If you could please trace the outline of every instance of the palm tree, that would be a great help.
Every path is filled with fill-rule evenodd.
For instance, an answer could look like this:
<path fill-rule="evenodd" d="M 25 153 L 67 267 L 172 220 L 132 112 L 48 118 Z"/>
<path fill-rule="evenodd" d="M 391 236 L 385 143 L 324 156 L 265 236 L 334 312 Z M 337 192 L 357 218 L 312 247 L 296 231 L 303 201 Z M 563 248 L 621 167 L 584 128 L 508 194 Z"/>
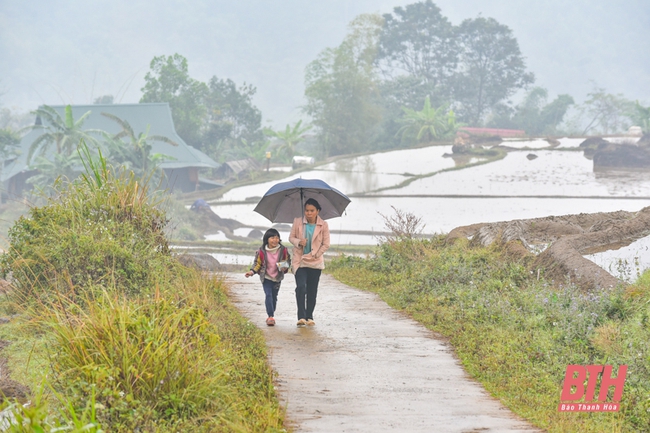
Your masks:
<path fill-rule="evenodd" d="M 49 106 L 44 105 L 31 113 L 37 115 L 37 120 L 38 124 L 29 128 L 46 131 L 41 135 L 31 144 L 27 159 L 29 163 L 36 153 L 42 155 L 46 152 L 50 145 L 55 144 L 56 148 L 56 154 L 62 154 L 69 157 L 77 148 L 81 140 L 88 142 L 97 142 L 90 134 L 93 133 L 99 134 L 103 131 L 97 130 L 84 130 L 82 127 L 84 122 L 91 112 L 89 111 L 83 114 L 80 118 L 75 121 L 72 114 L 72 109 L 70 105 L 65 106 L 65 119 L 62 118 L 56 110 Z"/>
<path fill-rule="evenodd" d="M 133 171 L 136 176 L 141 177 L 148 175 L 151 170 L 155 171 L 157 166 L 161 162 L 165 160 L 174 159 L 170 156 L 157 153 L 151 154 L 153 141 L 160 141 L 175 146 L 179 144 L 165 136 L 157 135 L 149 135 L 149 125 L 145 132 L 136 135 L 130 124 L 126 121 L 112 114 L 103 112 L 101 114 L 119 124 L 123 130 L 114 136 L 103 132 L 104 142 L 108 152 L 107 159 L 114 163 L 122 165 Z M 128 142 L 123 141 L 125 137 Z"/>
<path fill-rule="evenodd" d="M 426 96 L 422 111 L 418 111 L 405 107 L 401 107 L 404 112 L 404 117 L 398 121 L 404 124 L 397 132 L 397 136 L 401 135 L 403 139 L 409 136 L 415 136 L 415 141 L 419 142 L 424 141 L 431 141 L 452 135 L 460 125 L 456 123 L 455 114 L 448 106 L 441 106 L 437 108 L 432 108 L 429 97 L 430 96 Z"/>
<path fill-rule="evenodd" d="M 304 140 L 304 134 L 312 128 L 311 124 L 302 127 L 302 120 L 299 120 L 292 129 L 288 123 L 284 131 L 265 130 L 265 134 L 269 136 L 277 138 L 282 141 L 282 145 L 278 149 L 278 153 L 285 152 L 290 160 L 295 153 L 295 149 L 298 143 Z"/>

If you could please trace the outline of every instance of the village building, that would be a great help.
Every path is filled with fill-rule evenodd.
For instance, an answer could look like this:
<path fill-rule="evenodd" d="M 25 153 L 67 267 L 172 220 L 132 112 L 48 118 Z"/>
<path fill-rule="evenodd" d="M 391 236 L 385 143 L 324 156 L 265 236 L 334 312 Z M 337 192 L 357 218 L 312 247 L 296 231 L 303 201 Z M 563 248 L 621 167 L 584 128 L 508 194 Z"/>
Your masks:
<path fill-rule="evenodd" d="M 218 187 L 222 185 L 199 176 L 199 170 L 205 168 L 217 169 L 221 165 L 199 150 L 185 143 L 175 131 L 170 108 L 168 103 L 142 103 L 138 104 L 115 104 L 71 105 L 74 120 L 91 111 L 83 124 L 83 130 L 101 130 L 113 135 L 123 131 L 117 122 L 101 114 L 107 113 L 127 122 L 137 136 L 142 133 L 146 133 L 150 136 L 163 136 L 178 144 L 177 146 L 165 142 L 152 140 L 151 154 L 160 154 L 170 157 L 158 165 L 164 170 L 166 183 L 164 187 L 169 190 L 187 192 Z M 25 181 L 37 172 L 30 168 L 27 159 L 30 147 L 44 131 L 36 129 L 31 131 L 21 139 L 19 156 L 2 162 L 2 170 L 0 174 L 0 180 L 3 184 L 6 197 L 19 197 L 31 186 Z M 65 119 L 65 105 L 51 106 L 61 117 Z M 36 124 L 41 124 L 42 119 L 36 118 Z"/>
<path fill-rule="evenodd" d="M 237 180 L 246 175 L 252 172 L 260 171 L 260 164 L 253 158 L 244 159 L 224 162 L 221 166 L 215 173 L 216 178 L 226 183 L 228 182 Z"/>

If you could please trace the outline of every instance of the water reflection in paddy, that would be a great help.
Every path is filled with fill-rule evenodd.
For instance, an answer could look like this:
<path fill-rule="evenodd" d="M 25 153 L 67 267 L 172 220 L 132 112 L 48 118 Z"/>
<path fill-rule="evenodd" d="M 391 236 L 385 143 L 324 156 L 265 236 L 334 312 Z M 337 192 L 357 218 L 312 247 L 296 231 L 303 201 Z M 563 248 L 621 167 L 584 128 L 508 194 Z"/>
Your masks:
<path fill-rule="evenodd" d="M 459 164 L 466 164 L 478 161 L 478 158 L 470 158 L 458 159 L 442 157 L 446 153 L 451 155 L 451 146 L 447 145 L 385 152 L 354 157 L 349 159 L 343 158 L 327 164 L 316 167 L 312 170 L 292 175 L 282 179 L 248 186 L 239 187 L 225 193 L 219 201 L 242 201 L 249 197 L 260 197 L 270 188 L 277 183 L 292 180 L 301 177 L 307 179 L 321 179 L 337 189 L 347 194 L 360 193 L 395 186 L 415 175 L 419 175 L 431 173 L 454 167 Z"/>
<path fill-rule="evenodd" d="M 624 280 L 629 282 L 634 281 L 643 270 L 650 268 L 650 235 L 619 249 L 606 251 L 594 254 L 585 255 L 584 257 L 592 261 L 606 270 L 613 275 Z"/>
<path fill-rule="evenodd" d="M 340 172 L 371 172 L 381 174 L 420 175 L 434 172 L 453 167 L 455 163 L 453 159 L 443 157 L 444 154 L 451 154 L 451 145 L 445 145 L 393 151 L 355 157 L 350 159 L 342 159 L 319 167 L 319 169 Z"/>
<path fill-rule="evenodd" d="M 236 219 L 249 227 L 237 234 L 246 236 L 251 227 L 267 228 L 273 224 L 253 211 L 256 203 L 236 204 L 218 204 L 225 202 L 242 201 L 249 197 L 260 197 L 274 184 L 300 177 L 308 179 L 319 178 L 347 194 L 364 193 L 385 189 L 381 192 L 362 197 L 354 197 L 343 217 L 329 220 L 333 245 L 373 245 L 377 243 L 377 236 L 357 232 L 381 232 L 385 230 L 384 219 L 380 214 L 393 215 L 393 207 L 420 217 L 425 225 L 424 233 L 447 233 L 455 227 L 482 222 L 492 222 L 571 214 L 619 211 L 637 211 L 650 203 L 644 199 L 650 196 L 650 173 L 618 171 L 593 172 L 593 161 L 585 159 L 582 152 L 566 150 L 538 150 L 512 151 L 503 159 L 482 165 L 449 171 L 442 171 L 478 160 L 466 156 L 464 160 L 442 157 L 446 153 L 451 153 L 451 146 L 438 146 L 427 148 L 400 150 L 338 160 L 280 180 L 233 189 L 211 207 L 220 217 Z M 576 148 L 585 139 L 579 138 L 562 138 L 559 148 Z M 426 173 L 432 176 L 414 180 L 407 186 L 396 188 L 401 182 Z M 540 139 L 526 144 L 537 147 L 543 145 Z M 282 238 L 288 242 L 288 230 L 281 229 Z M 605 257 L 603 263 L 612 263 L 612 258 Z M 526 157 L 531 153 L 538 157 L 532 160 Z M 648 263 L 642 262 L 642 268 L 649 267 Z"/>
<path fill-rule="evenodd" d="M 385 193 L 410 195 L 419 194 L 500 195 L 513 196 L 524 195 L 605 196 L 650 196 L 650 173 L 638 171 L 610 171 L 594 173 L 592 161 L 585 158 L 581 152 L 545 150 L 533 152 L 538 158 L 530 160 L 526 157 L 530 151 L 511 151 L 504 159 L 487 164 L 456 171 L 443 172 L 431 177 L 416 180 L 405 187 L 388 191 Z"/>

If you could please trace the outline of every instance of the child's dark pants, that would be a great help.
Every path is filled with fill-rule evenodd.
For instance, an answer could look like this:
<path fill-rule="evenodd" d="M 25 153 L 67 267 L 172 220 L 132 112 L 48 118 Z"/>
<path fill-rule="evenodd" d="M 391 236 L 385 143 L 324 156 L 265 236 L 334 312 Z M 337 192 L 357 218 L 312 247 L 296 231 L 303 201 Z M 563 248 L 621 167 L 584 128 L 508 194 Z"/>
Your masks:
<path fill-rule="evenodd" d="M 265 295 L 265 304 L 268 317 L 274 317 L 274 313 L 276 308 L 278 295 L 280 287 L 281 282 L 276 282 L 265 278 L 263 282 L 263 287 Z"/>

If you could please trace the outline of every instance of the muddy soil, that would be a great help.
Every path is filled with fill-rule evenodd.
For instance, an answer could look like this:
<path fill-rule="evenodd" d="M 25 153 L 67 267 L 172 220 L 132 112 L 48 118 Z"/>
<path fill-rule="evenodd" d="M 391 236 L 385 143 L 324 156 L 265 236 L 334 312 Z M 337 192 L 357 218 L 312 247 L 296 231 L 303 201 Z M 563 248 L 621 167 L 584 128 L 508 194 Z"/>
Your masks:
<path fill-rule="evenodd" d="M 321 277 L 313 327 L 297 328 L 293 275 L 288 274 L 281 287 L 275 318 L 278 323 L 273 328 L 265 325 L 264 295 L 258 277 L 246 278 L 242 274 L 226 274 L 231 297 L 240 311 L 262 330 L 268 344 L 270 362 L 277 375 L 276 388 L 287 410 L 287 418 L 296 432 L 371 432 L 388 431 L 411 432 L 522 432 L 540 431 L 514 415 L 466 374 L 447 343 L 420 324 L 391 308 L 374 294 L 350 288 L 326 274 Z"/>
<path fill-rule="evenodd" d="M 537 249 L 544 249 L 533 261 L 532 266 L 557 283 L 563 283 L 570 280 L 586 290 L 602 287 L 612 287 L 622 282 L 582 255 L 623 247 L 650 234 L 650 206 L 638 212 L 619 211 L 615 212 L 557 216 L 492 223 L 481 223 L 456 228 L 447 235 L 448 242 L 460 237 L 470 238 L 474 244 L 488 245 L 494 242 L 520 242 L 525 248 L 521 248 L 521 254 L 525 255 Z"/>

